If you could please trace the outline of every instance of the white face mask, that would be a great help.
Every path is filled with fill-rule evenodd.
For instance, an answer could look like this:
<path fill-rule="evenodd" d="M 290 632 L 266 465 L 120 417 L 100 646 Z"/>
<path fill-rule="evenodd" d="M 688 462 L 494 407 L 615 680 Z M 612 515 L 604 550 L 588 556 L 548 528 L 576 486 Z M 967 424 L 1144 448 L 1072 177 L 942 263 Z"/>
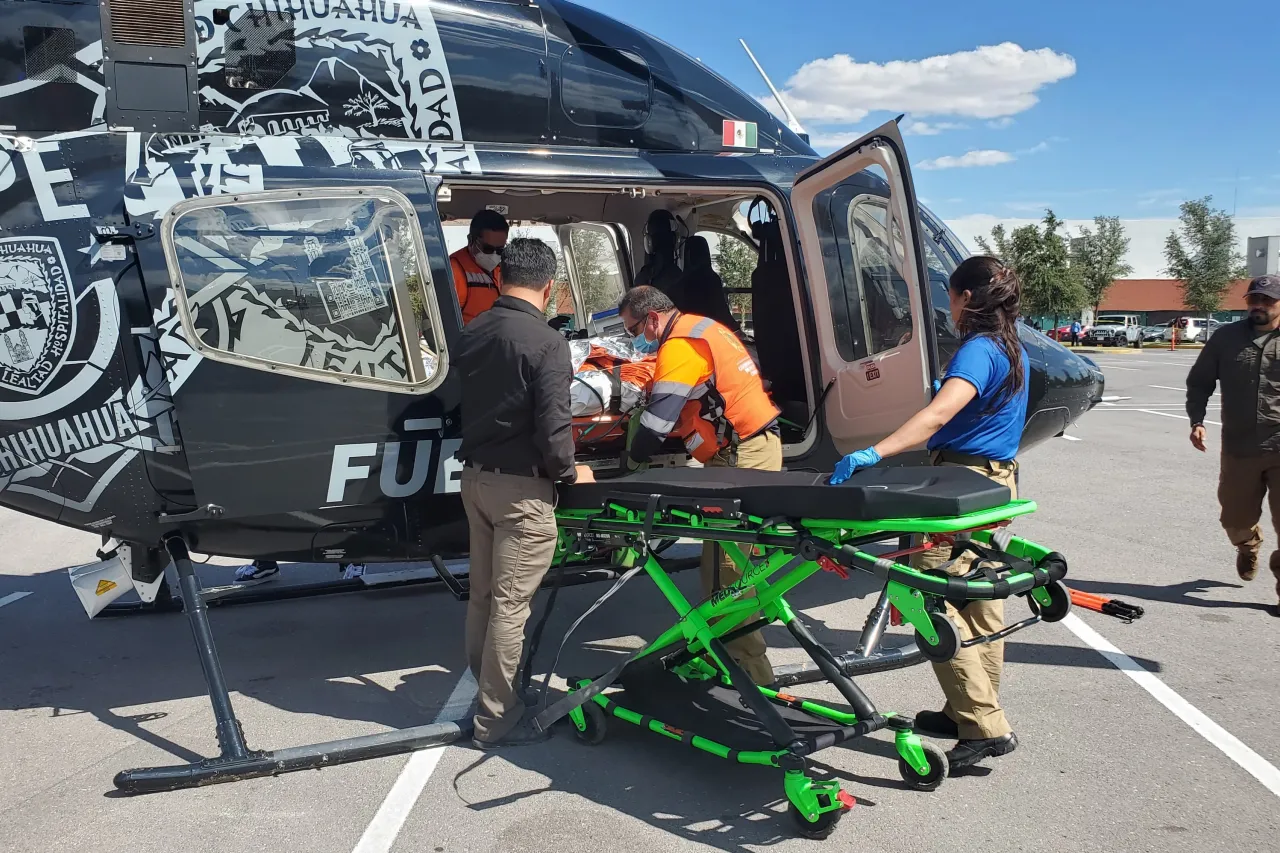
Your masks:
<path fill-rule="evenodd" d="M 501 261 L 500 255 L 481 252 L 479 253 L 473 253 L 473 257 L 478 265 L 487 272 L 492 273 L 499 265 Z"/>

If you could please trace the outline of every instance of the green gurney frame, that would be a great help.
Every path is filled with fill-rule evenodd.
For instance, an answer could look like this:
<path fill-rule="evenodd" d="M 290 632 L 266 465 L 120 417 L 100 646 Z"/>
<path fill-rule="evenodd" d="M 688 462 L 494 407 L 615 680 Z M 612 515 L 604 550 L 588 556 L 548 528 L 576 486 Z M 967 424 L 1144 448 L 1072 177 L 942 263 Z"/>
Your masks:
<path fill-rule="evenodd" d="M 960 517 L 886 519 L 869 522 L 816 519 L 765 519 L 743 513 L 740 500 L 612 493 L 595 509 L 557 509 L 559 536 L 557 559 L 565 560 L 587 545 L 611 541 L 629 574 L 645 572 L 679 616 L 678 621 L 650 643 L 598 679 L 570 678 L 570 695 L 539 714 L 534 723 L 543 729 L 568 714 L 581 741 L 600 743 L 610 716 L 717 756 L 741 763 L 782 768 L 788 808 L 802 835 L 823 839 L 854 801 L 836 781 L 816 780 L 806 772 L 807 754 L 884 729 L 893 730 L 903 781 L 919 790 L 935 790 L 949 773 L 944 751 L 913 733 L 914 718 L 879 711 L 849 676 L 918 663 L 900 655 L 889 665 L 873 663 L 890 605 L 915 629 L 918 651 L 931 661 L 951 660 L 961 647 L 1000 639 L 1037 622 L 1061 621 L 1071 609 L 1069 593 L 1061 581 L 1068 570 L 1063 556 L 999 529 L 1015 518 L 1036 511 L 1035 502 L 1022 500 Z M 774 741 L 774 750 L 741 751 L 625 708 L 604 693 L 628 668 L 656 666 L 686 681 L 714 681 L 737 692 Z M 867 624 L 876 636 L 863 638 L 856 655 L 838 658 L 816 640 L 782 597 L 820 571 L 847 575 L 846 568 L 880 576 L 886 584 Z M 825 680 L 836 686 L 852 713 L 755 685 L 725 650 L 724 643 L 774 622 L 781 622 L 813 661 L 821 678 L 797 678 L 790 682 Z M 646 542 L 674 536 L 717 543 L 742 572 L 742 578 L 695 605 L 686 598 Z M 889 539 L 942 534 L 955 539 L 954 558 L 964 549 L 977 552 L 973 570 L 963 578 L 916 570 L 891 558 L 919 548 L 879 557 L 863 549 Z M 1025 596 L 1033 615 L 992 635 L 963 641 L 943 604 L 1014 597 Z M 774 706 L 784 706 L 831 725 L 829 733 L 806 739 L 797 735 Z"/>

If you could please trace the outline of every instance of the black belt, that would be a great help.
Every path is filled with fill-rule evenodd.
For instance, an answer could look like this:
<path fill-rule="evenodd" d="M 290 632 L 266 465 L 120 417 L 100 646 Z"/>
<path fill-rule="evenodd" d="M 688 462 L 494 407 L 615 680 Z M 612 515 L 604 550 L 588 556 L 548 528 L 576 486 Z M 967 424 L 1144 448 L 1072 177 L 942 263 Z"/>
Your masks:
<path fill-rule="evenodd" d="M 492 473 L 541 479 L 547 479 L 543 472 L 535 467 L 509 468 L 503 468 L 475 463 L 470 461 L 465 461 L 464 466 L 486 473 Z"/>

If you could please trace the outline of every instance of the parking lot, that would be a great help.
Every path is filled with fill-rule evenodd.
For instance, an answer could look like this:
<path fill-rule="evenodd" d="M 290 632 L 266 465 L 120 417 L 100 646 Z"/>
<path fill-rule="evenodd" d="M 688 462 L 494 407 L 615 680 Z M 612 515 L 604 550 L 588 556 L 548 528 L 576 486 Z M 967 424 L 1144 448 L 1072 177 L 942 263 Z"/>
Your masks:
<path fill-rule="evenodd" d="M 1251 585 L 1236 579 L 1231 548 L 1216 524 L 1216 455 L 1195 453 L 1187 440 L 1183 380 L 1196 352 L 1100 350 L 1094 357 L 1107 376 L 1107 400 L 1068 431 L 1022 457 L 1021 491 L 1040 505 L 1013 530 L 1068 555 L 1071 586 L 1141 605 L 1146 615 L 1133 624 L 1081 610 L 1061 624 L 1036 626 L 1009 640 L 1003 700 L 1022 744 L 1016 752 L 926 794 L 907 790 L 899 779 L 890 735 L 820 752 L 815 764 L 843 782 L 859 802 L 827 842 L 804 841 L 793 833 L 777 771 L 737 766 L 620 725 L 600 747 L 585 746 L 563 731 L 545 745 L 487 755 L 463 745 L 281 777 L 145 797 L 117 797 L 110 780 L 119 770 L 216 754 L 212 719 L 187 624 L 181 614 L 86 620 L 64 570 L 92 558 L 97 539 L 3 511 L 0 523 L 0 849 L 8 851 L 305 851 L 311 853 L 398 851 L 624 851 L 809 849 L 899 851 L 1275 851 L 1280 843 L 1280 733 L 1274 719 L 1280 688 L 1280 621 L 1265 610 L 1276 599 L 1266 568 Z M 214 609 L 212 619 L 229 685 L 251 747 L 271 749 L 459 717 L 475 687 L 464 672 L 461 642 L 464 608 L 446 595 L 413 589 Z M 558 672 L 601 672 L 613 656 L 662 630 L 670 620 L 654 590 L 639 578 L 581 626 Z M 816 634 L 839 650 L 851 649 L 876 591 L 873 580 L 825 575 L 800 588 L 792 603 Z M 910 712 L 941 706 L 939 692 L 927 666 L 863 678 L 862 685 L 882 709 Z M 566 589 L 547 635 L 556 639 L 603 588 Z M 772 658 L 780 664 L 800 659 L 784 631 L 768 629 Z M 331 576 L 333 567 L 284 566 L 279 584 Z M 201 566 L 205 582 L 229 582 L 229 566 Z M 838 701 L 835 691 L 813 684 L 796 692 Z M 1209 412 L 1211 451 L 1216 450 L 1216 400 Z M 912 642 L 900 628 L 888 642 Z"/>

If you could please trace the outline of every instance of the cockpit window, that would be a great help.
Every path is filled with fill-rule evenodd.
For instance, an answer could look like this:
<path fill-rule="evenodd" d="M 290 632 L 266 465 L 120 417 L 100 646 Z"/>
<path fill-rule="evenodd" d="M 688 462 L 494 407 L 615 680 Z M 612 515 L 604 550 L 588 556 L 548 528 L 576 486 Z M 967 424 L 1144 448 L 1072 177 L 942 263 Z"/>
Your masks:
<path fill-rule="evenodd" d="M 381 188 L 376 191 L 331 189 L 302 192 L 271 192 L 202 199 L 177 206 L 167 219 L 164 240 L 185 323 L 193 344 L 213 358 L 271 370 L 287 371 L 354 384 L 433 387 L 444 374 L 439 316 L 411 203 L 397 193 Z"/>

